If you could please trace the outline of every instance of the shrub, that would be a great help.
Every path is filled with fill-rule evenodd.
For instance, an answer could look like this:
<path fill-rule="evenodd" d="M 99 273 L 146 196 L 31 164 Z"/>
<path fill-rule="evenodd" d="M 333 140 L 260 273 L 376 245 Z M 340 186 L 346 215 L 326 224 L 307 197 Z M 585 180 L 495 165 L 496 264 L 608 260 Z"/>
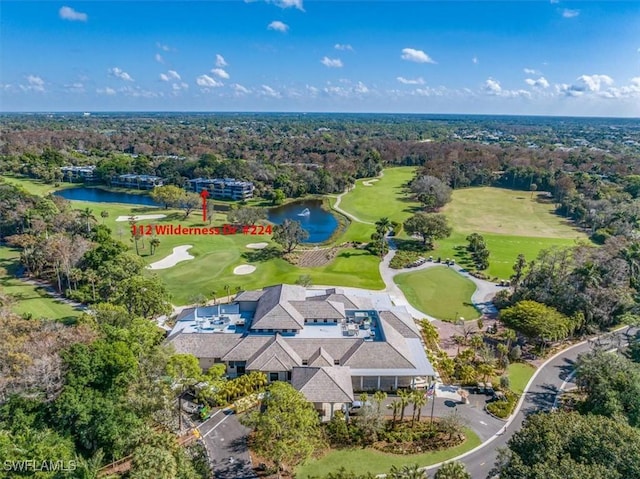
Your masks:
<path fill-rule="evenodd" d="M 486 407 L 487 411 L 496 416 L 500 418 L 505 419 L 511 414 L 516 405 L 518 400 L 518 396 L 511 391 L 507 390 L 505 393 L 505 400 L 499 400 L 489 403 Z"/>
<path fill-rule="evenodd" d="M 522 353 L 521 347 L 519 345 L 515 345 L 511 350 L 509 353 L 509 358 L 513 363 L 521 359 Z"/>

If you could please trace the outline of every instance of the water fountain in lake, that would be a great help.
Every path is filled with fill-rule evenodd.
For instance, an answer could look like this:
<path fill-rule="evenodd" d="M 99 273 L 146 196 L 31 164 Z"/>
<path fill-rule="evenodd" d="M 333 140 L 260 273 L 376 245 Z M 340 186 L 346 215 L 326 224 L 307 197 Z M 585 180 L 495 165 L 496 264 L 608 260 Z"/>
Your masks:
<path fill-rule="evenodd" d="M 310 212 L 309 208 L 305 208 L 302 212 L 298 213 L 298 217 L 299 216 L 307 217 L 310 216 Z"/>

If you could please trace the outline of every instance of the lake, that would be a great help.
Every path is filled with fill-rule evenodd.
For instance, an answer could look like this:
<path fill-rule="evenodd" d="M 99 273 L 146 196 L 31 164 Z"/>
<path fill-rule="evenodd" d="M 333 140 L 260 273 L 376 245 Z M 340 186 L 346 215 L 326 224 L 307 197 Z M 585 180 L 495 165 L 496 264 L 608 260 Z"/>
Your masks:
<path fill-rule="evenodd" d="M 54 193 L 56 195 L 71 200 L 92 202 L 115 203 L 119 203 L 150 206 L 160 206 L 147 194 L 135 194 L 131 193 L 107 191 L 99 188 L 80 187 L 61 190 Z"/>
<path fill-rule="evenodd" d="M 323 209 L 321 200 L 306 200 L 289 203 L 285 205 L 268 209 L 268 220 L 276 224 L 280 224 L 286 219 L 299 221 L 304 229 L 309 232 L 309 238 L 304 242 L 309 243 L 319 243 L 328 240 L 333 234 L 339 225 L 337 218 L 329 212 Z M 309 212 L 305 215 L 300 215 L 304 212 Z"/>

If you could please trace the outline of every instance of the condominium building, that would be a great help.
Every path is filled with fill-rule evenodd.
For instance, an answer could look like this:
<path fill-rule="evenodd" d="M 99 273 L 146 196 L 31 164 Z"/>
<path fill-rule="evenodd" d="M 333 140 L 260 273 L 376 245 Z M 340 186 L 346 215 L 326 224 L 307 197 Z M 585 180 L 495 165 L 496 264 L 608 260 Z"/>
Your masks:
<path fill-rule="evenodd" d="M 127 188 L 146 189 L 152 189 L 157 186 L 163 186 L 163 180 L 161 177 L 149 175 L 127 174 L 119 175 L 112 178 L 110 184 L 113 186 L 119 186 Z"/>
<path fill-rule="evenodd" d="M 60 168 L 63 175 L 63 181 L 74 182 L 92 182 L 98 179 L 95 173 L 96 165 L 90 165 L 88 166 L 65 166 Z"/>
<path fill-rule="evenodd" d="M 214 179 L 204 178 L 189 179 L 190 189 L 198 193 L 206 189 L 212 198 L 217 199 L 245 200 L 253 197 L 254 186 L 252 182 L 237 180 L 233 178 L 216 178 Z"/>

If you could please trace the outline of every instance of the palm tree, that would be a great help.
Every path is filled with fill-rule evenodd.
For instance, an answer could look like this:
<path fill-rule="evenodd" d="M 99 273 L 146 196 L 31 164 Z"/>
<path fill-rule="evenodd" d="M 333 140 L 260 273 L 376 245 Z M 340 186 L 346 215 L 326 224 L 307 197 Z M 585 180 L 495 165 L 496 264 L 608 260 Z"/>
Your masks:
<path fill-rule="evenodd" d="M 102 219 L 102 223 L 104 224 L 105 219 L 109 217 L 109 211 L 105 210 L 101 211 L 100 215 Z"/>
<path fill-rule="evenodd" d="M 376 391 L 373 396 L 373 399 L 376 404 L 377 408 L 377 414 L 379 415 L 381 414 L 381 410 L 382 404 L 387 397 L 386 393 L 382 391 Z"/>
<path fill-rule="evenodd" d="M 230 299 L 230 285 L 226 284 L 225 283 L 224 288 L 227 294 L 227 302 L 228 304 L 231 300 Z"/>
<path fill-rule="evenodd" d="M 211 290 L 211 294 L 214 305 L 215 305 L 217 300 L 216 299 L 217 291 L 213 290 L 212 292 Z"/>
<path fill-rule="evenodd" d="M 397 415 L 401 408 L 402 407 L 400 401 L 396 399 L 391 402 L 387 407 L 392 410 L 393 415 L 392 420 L 392 429 L 396 428 L 395 427 Z"/>
<path fill-rule="evenodd" d="M 472 476 L 468 473 L 464 464 L 456 461 L 446 463 L 439 468 L 434 477 L 434 479 L 471 479 Z"/>
<path fill-rule="evenodd" d="M 427 399 L 426 394 L 419 390 L 415 390 L 412 395 L 413 412 L 412 419 L 412 427 L 416 418 L 419 424 L 420 421 L 422 407 L 427 404 Z M 417 409 L 417 415 L 415 414 Z"/>
<path fill-rule="evenodd" d="M 90 233 L 91 229 L 91 223 L 97 221 L 92 211 L 89 207 L 86 208 L 82 210 L 79 210 L 79 218 L 86 223 L 87 233 Z"/>
<path fill-rule="evenodd" d="M 94 270 L 87 270 L 84 274 L 85 279 L 91 284 L 92 288 L 92 294 L 93 300 L 95 303 L 96 299 L 96 290 L 95 286 L 97 281 L 100 279 Z"/>
<path fill-rule="evenodd" d="M 160 244 L 160 240 L 156 237 L 153 237 L 149 242 L 151 250 L 151 254 L 152 256 L 155 252 L 155 251 Z"/>
<path fill-rule="evenodd" d="M 382 217 L 377 221 L 375 222 L 376 230 L 376 231 L 380 233 L 384 236 L 388 231 L 391 227 L 391 222 L 388 217 Z"/>
<path fill-rule="evenodd" d="M 401 405 L 401 411 L 400 422 L 402 422 L 404 417 L 406 406 L 409 404 L 411 396 L 411 392 L 407 390 L 399 390 L 398 393 L 399 400 Z"/>
<path fill-rule="evenodd" d="M 424 479 L 427 477 L 417 464 L 412 465 L 405 465 L 400 468 L 394 465 L 387 476 L 390 479 Z"/>

